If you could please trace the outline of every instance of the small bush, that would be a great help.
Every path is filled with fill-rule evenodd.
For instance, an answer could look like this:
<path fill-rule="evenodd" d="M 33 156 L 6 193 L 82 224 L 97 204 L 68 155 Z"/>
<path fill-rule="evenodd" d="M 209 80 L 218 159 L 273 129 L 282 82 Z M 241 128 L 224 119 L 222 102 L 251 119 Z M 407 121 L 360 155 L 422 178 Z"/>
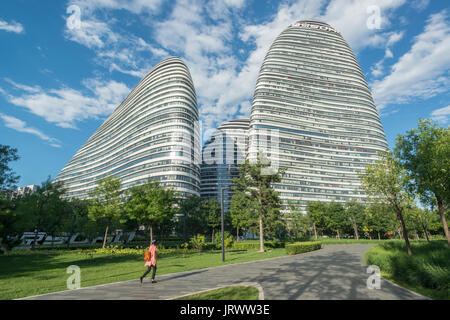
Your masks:
<path fill-rule="evenodd" d="M 190 239 L 190 243 L 192 247 L 192 248 L 196 249 L 199 254 L 206 245 L 205 236 L 203 235 L 198 234 Z"/>
<path fill-rule="evenodd" d="M 285 246 L 287 254 L 292 255 L 303 253 L 316 250 L 321 249 L 322 245 L 320 242 L 298 242 L 296 243 L 288 244 Z"/>
<path fill-rule="evenodd" d="M 231 248 L 233 243 L 233 238 L 229 232 L 225 232 L 224 236 L 224 240 L 225 248 Z M 222 249 L 222 235 L 220 234 L 216 236 L 214 240 L 215 248 L 218 249 Z"/>

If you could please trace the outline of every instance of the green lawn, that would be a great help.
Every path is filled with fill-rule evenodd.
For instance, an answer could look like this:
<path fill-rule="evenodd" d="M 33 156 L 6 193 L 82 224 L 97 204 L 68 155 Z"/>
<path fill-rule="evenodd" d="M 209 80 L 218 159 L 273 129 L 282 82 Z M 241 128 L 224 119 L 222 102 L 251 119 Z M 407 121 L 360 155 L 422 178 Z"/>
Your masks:
<path fill-rule="evenodd" d="M 82 252 L 64 251 L 42 252 L 0 256 L 0 299 L 12 299 L 52 292 L 66 290 L 66 280 L 71 275 L 66 273 L 66 268 L 71 265 L 78 265 L 81 269 L 81 286 L 84 287 L 133 279 L 137 279 L 145 272 L 143 254 L 87 254 Z M 193 270 L 223 265 L 220 251 L 212 251 L 208 252 L 188 254 L 183 258 L 181 254 L 170 254 L 159 257 L 157 275 Z M 261 254 L 255 250 L 227 252 L 225 264 L 229 264 L 285 256 L 287 251 L 283 248 L 269 250 Z"/>
<path fill-rule="evenodd" d="M 408 256 L 404 242 L 395 241 L 383 243 L 366 251 L 365 260 L 368 265 L 376 265 L 380 267 L 383 276 L 392 281 L 402 286 L 406 287 L 423 295 L 436 299 L 450 300 L 450 251 L 446 241 L 435 240 L 430 242 L 422 241 L 411 241 L 412 256 Z"/>
<path fill-rule="evenodd" d="M 259 291 L 256 287 L 242 286 L 232 286 L 228 287 L 214 290 L 181 298 L 176 300 L 259 300 Z"/>

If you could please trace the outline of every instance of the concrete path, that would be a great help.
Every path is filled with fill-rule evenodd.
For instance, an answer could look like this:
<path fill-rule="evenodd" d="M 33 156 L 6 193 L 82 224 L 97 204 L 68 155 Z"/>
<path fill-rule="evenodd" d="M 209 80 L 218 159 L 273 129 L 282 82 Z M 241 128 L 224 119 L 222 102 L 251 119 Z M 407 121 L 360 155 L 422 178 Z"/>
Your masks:
<path fill-rule="evenodd" d="M 146 278 L 143 285 L 139 284 L 139 279 L 116 283 L 30 297 L 25 299 L 69 299 L 80 300 L 103 299 L 170 299 L 191 293 L 228 285 L 233 285 L 241 283 L 257 283 L 263 290 L 265 300 L 313 300 L 380 299 L 386 300 L 407 299 L 428 299 L 381 278 L 381 290 L 367 288 L 367 279 L 371 274 L 366 273 L 367 268 L 363 264 L 364 253 L 372 245 L 329 245 L 320 250 L 303 254 L 265 260 L 211 268 L 160 276 L 156 277 L 157 283 L 152 284 L 150 279 Z"/>

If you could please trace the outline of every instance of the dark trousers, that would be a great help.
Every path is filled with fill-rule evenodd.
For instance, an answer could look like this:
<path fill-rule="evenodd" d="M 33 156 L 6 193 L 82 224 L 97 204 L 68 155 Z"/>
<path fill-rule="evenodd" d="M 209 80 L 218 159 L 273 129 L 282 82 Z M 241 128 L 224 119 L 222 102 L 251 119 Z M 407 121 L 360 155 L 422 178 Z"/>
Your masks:
<path fill-rule="evenodd" d="M 150 273 L 151 268 L 153 268 L 152 279 L 155 279 L 156 271 L 156 265 L 154 266 L 148 266 L 147 272 L 146 270 L 142 277 L 143 278 L 149 273 Z"/>

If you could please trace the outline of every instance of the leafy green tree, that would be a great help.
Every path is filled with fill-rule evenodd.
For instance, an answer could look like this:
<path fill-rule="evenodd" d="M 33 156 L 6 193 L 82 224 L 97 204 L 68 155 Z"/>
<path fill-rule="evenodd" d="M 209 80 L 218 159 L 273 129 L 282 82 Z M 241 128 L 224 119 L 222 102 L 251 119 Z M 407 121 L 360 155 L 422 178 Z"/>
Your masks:
<path fill-rule="evenodd" d="M 13 161 L 17 161 L 19 158 L 18 154 L 18 150 L 7 145 L 0 144 L 0 192 L 5 189 L 13 188 L 18 181 L 20 177 L 15 174 L 9 166 L 9 162 Z"/>
<path fill-rule="evenodd" d="M 309 219 L 312 224 L 315 237 L 315 239 L 318 239 L 318 229 L 323 230 L 326 226 L 325 219 L 326 215 L 327 205 L 325 202 L 317 201 L 309 201 L 307 204 L 307 212 Z"/>
<path fill-rule="evenodd" d="M 362 187 L 368 196 L 372 198 L 372 202 L 380 202 L 389 205 L 395 212 L 402 228 L 408 254 L 412 254 L 405 222 L 404 219 L 404 212 L 410 201 L 410 197 L 405 188 L 407 176 L 405 171 L 399 162 L 395 160 L 390 152 L 380 153 L 380 158 L 374 163 L 367 166 L 365 173 L 361 175 L 362 183 Z"/>
<path fill-rule="evenodd" d="M 278 193 L 272 188 L 272 184 L 281 182 L 282 175 L 286 170 L 281 168 L 278 172 L 272 171 L 270 161 L 259 153 L 256 162 L 251 164 L 249 160 L 239 166 L 239 177 L 232 179 L 236 186 L 236 188 L 249 195 L 249 198 L 252 202 L 252 206 L 258 214 L 259 228 L 260 252 L 264 252 L 264 239 L 265 223 L 267 223 L 266 230 L 273 232 L 277 226 L 280 216 L 279 211 L 281 207 L 281 202 Z"/>
<path fill-rule="evenodd" d="M 180 212 L 186 215 L 181 222 L 177 225 L 178 227 L 177 231 L 180 233 L 184 233 L 184 227 L 187 235 L 204 234 L 209 230 L 205 209 L 201 202 L 205 201 L 200 197 L 195 195 L 189 195 L 191 196 L 181 199 L 180 200 Z M 184 223 L 186 223 L 185 227 L 184 224 Z"/>
<path fill-rule="evenodd" d="M 71 219 L 68 220 L 69 224 L 65 225 L 63 229 L 70 230 L 67 242 L 67 246 L 69 249 L 70 245 L 70 240 L 72 237 L 76 229 L 77 223 L 80 224 L 80 220 L 84 218 L 88 219 L 88 202 L 85 200 L 78 199 L 76 198 L 72 198 L 68 203 L 68 205 L 70 209 Z"/>
<path fill-rule="evenodd" d="M 296 239 L 300 238 L 301 231 L 305 236 L 309 228 L 309 219 L 308 215 L 302 213 L 297 202 L 289 201 L 288 204 L 288 212 L 284 216 L 287 226 L 288 233 L 289 237 L 293 237 Z"/>
<path fill-rule="evenodd" d="M 145 184 L 137 186 L 130 189 L 129 193 L 129 197 L 125 205 L 125 209 L 128 218 L 135 219 L 139 223 L 148 227 L 150 234 L 150 245 L 153 240 L 153 227 L 156 225 L 160 225 L 166 221 L 172 220 L 175 214 L 178 210 L 176 205 L 178 200 L 176 192 L 168 188 L 161 187 L 158 182 L 148 182 Z"/>
<path fill-rule="evenodd" d="M 107 177 L 102 179 L 98 182 L 97 186 L 89 195 L 90 198 L 88 206 L 88 217 L 94 221 L 105 220 L 105 233 L 102 248 L 105 248 L 109 227 L 112 220 L 120 218 L 122 213 L 122 199 L 121 184 L 119 178 Z"/>
<path fill-rule="evenodd" d="M 206 213 L 208 226 L 212 228 L 211 238 L 211 242 L 214 243 L 215 231 L 217 227 L 221 226 L 221 205 L 217 199 L 216 198 L 212 198 L 203 202 L 203 207 Z"/>
<path fill-rule="evenodd" d="M 404 135 L 397 136 L 394 152 L 396 156 L 411 178 L 408 184 L 409 189 L 419 194 L 430 203 L 431 198 L 435 198 L 443 226 L 444 232 L 450 248 L 450 235 L 445 215 L 445 206 L 450 203 L 450 129 L 438 126 L 429 119 L 424 120 L 420 119 L 418 124 L 418 128 L 410 130 Z"/>
<path fill-rule="evenodd" d="M 383 203 L 376 202 L 368 205 L 365 210 L 365 215 L 364 219 L 362 223 L 363 229 L 365 229 L 370 236 L 370 230 L 374 231 L 377 235 L 379 240 L 381 240 L 381 234 L 392 233 L 392 231 L 396 229 L 395 224 L 395 213 L 393 209 L 389 206 Z"/>
<path fill-rule="evenodd" d="M 61 183 L 52 183 L 51 179 L 49 176 L 48 179 L 42 183 L 36 192 L 25 196 L 19 200 L 17 209 L 19 214 L 26 220 L 26 225 L 29 227 L 33 227 L 35 231 L 35 236 L 31 246 L 33 251 L 35 248 L 39 231 L 44 230 L 54 237 L 55 233 L 61 225 L 66 213 L 66 201 L 62 199 L 65 191 Z"/>
<path fill-rule="evenodd" d="M 233 227 L 236 228 L 236 241 L 239 241 L 239 230 L 247 230 L 256 225 L 257 223 L 257 214 L 256 209 L 253 202 L 249 199 L 249 195 L 239 190 L 236 190 L 232 197 L 230 208 L 230 213 Z"/>
<path fill-rule="evenodd" d="M 345 208 L 347 216 L 349 219 L 353 228 L 354 232 L 354 236 L 356 240 L 359 240 L 359 234 L 358 230 L 363 223 L 365 218 L 365 205 L 362 203 L 355 200 L 350 200 L 345 203 Z"/>
<path fill-rule="evenodd" d="M 326 215 L 325 219 L 327 227 L 335 232 L 339 240 L 341 235 L 342 230 L 346 228 L 349 224 L 349 220 L 347 216 L 346 211 L 344 207 L 341 203 L 336 202 L 332 202 L 327 204 L 326 209 Z"/>
<path fill-rule="evenodd" d="M 17 204 L 18 200 L 12 200 L 8 198 L 2 194 L 0 194 L 0 252 L 1 254 L 2 248 L 7 251 L 11 249 L 20 243 L 19 234 L 27 230 L 26 217 L 24 218 L 17 209 Z"/>

